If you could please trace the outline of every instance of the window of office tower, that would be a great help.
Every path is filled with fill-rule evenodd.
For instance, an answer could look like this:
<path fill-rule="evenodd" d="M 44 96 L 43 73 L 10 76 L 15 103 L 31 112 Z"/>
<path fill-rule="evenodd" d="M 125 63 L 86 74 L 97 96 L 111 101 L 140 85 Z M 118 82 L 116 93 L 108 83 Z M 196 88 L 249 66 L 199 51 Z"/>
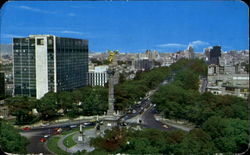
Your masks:
<path fill-rule="evenodd" d="M 37 45 L 44 45 L 44 39 L 37 39 Z"/>
<path fill-rule="evenodd" d="M 52 45 L 53 44 L 53 40 L 52 39 L 48 39 L 48 45 Z"/>

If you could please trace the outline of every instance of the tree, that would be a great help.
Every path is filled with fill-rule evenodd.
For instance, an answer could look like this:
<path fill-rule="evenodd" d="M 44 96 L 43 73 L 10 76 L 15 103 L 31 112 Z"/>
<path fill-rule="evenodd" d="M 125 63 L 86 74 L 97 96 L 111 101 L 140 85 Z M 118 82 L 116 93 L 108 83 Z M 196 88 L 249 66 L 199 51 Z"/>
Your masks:
<path fill-rule="evenodd" d="M 27 139 L 19 134 L 17 130 L 12 126 L 2 120 L 0 120 L 0 145 L 2 150 L 9 153 L 22 154 L 23 154 L 27 153 L 26 148 L 26 147 L 29 143 Z"/>
<path fill-rule="evenodd" d="M 37 120 L 36 116 L 33 115 L 32 110 L 32 109 L 36 108 L 37 101 L 35 98 L 31 98 L 26 96 L 16 96 L 18 97 L 13 97 L 6 99 L 6 102 L 10 111 L 10 114 L 14 116 L 16 116 L 16 124 L 20 125 L 23 124 L 28 124 L 33 123 Z"/>
<path fill-rule="evenodd" d="M 176 80 L 180 80 L 181 82 L 181 87 L 183 87 L 185 89 L 189 89 L 198 90 L 199 86 L 199 76 L 194 72 L 190 70 L 187 70 L 180 72 L 176 74 L 175 79 Z"/>
<path fill-rule="evenodd" d="M 57 92 L 57 97 L 58 105 L 62 110 L 63 108 L 63 113 L 67 113 L 67 110 L 71 109 L 72 107 L 73 109 L 73 97 L 71 92 L 63 91 L 58 93 Z"/>
<path fill-rule="evenodd" d="M 102 114 L 107 110 L 108 106 L 108 100 L 107 95 L 108 97 L 108 92 L 107 88 L 97 87 L 86 87 L 81 90 L 82 92 L 82 98 L 81 103 L 82 101 L 82 105 L 80 105 L 81 110 L 84 115 L 98 115 Z"/>
<path fill-rule="evenodd" d="M 210 117 L 202 126 L 202 129 L 211 136 L 215 145 L 220 151 L 220 152 L 227 153 L 240 153 L 246 150 L 248 146 L 248 131 L 249 125 L 247 120 L 233 119 L 224 118 L 213 116 L 214 117 Z"/>
<path fill-rule="evenodd" d="M 145 138 L 141 137 L 136 138 L 135 140 L 135 138 L 131 140 L 129 144 L 128 149 L 126 152 L 126 153 L 131 154 L 155 154 L 159 153 L 159 152 L 158 148 L 154 147 L 151 145 L 149 140 Z"/>
<path fill-rule="evenodd" d="M 74 103 L 78 104 L 83 98 L 82 95 L 83 97 L 82 92 L 78 89 L 77 89 L 73 91 L 72 94 L 74 102 Z"/>
<path fill-rule="evenodd" d="M 212 140 L 210 136 L 205 132 L 201 129 L 196 129 L 198 128 L 191 130 L 188 134 L 179 145 L 179 147 L 176 151 L 175 153 L 180 154 L 200 154 L 200 153 L 204 154 L 208 154 L 217 153 L 217 151 L 218 151 L 214 145 L 211 141 Z"/>
<path fill-rule="evenodd" d="M 57 103 L 57 98 L 56 93 L 50 92 L 49 92 L 43 96 L 40 100 L 37 105 L 37 109 L 43 119 L 48 119 L 52 117 L 57 116 L 58 114 L 59 107 Z"/>

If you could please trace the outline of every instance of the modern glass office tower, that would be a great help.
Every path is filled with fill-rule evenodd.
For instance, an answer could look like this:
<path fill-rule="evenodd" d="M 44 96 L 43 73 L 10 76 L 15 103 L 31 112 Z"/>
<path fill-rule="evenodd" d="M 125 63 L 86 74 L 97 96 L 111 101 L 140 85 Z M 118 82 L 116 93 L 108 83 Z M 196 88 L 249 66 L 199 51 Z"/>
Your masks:
<path fill-rule="evenodd" d="M 53 35 L 31 35 L 26 38 L 13 38 L 14 47 L 13 45 L 14 67 L 13 71 L 14 73 L 14 95 L 19 95 L 35 97 L 39 99 L 45 95 L 48 91 L 57 92 L 67 90 L 72 90 L 87 85 L 88 61 L 88 41 L 86 40 L 69 38 L 57 37 Z"/>

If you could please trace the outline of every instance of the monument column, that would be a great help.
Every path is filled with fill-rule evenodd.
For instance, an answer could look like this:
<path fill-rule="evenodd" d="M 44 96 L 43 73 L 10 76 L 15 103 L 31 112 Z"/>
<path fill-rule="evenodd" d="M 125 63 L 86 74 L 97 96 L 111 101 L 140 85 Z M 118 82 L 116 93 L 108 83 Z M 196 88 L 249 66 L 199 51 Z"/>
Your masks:
<path fill-rule="evenodd" d="M 117 55 L 118 51 L 109 51 L 109 55 L 108 59 L 110 63 L 109 66 L 109 68 L 107 72 L 108 76 L 109 88 L 108 108 L 107 115 L 110 116 L 114 116 L 114 100 L 115 102 L 114 95 L 114 78 L 117 64 L 116 57 L 116 53 Z"/>
<path fill-rule="evenodd" d="M 107 115 L 112 116 L 114 115 L 114 74 L 115 72 L 113 68 L 110 68 L 107 73 L 108 73 L 109 83 L 109 91 L 108 104 L 108 108 Z"/>

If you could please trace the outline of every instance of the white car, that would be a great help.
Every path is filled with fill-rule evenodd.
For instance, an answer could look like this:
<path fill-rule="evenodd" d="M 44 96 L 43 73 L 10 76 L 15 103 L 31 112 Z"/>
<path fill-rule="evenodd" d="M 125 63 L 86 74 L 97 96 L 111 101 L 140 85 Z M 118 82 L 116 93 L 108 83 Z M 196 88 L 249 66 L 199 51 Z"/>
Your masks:
<path fill-rule="evenodd" d="M 42 128 L 43 127 L 49 126 L 49 123 L 44 123 L 46 124 L 41 124 Z"/>
<path fill-rule="evenodd" d="M 89 122 L 86 122 L 82 124 L 86 125 L 89 125 L 91 123 Z"/>
<path fill-rule="evenodd" d="M 76 128 L 78 126 L 76 125 L 70 125 L 70 128 Z"/>
<path fill-rule="evenodd" d="M 163 125 L 163 127 L 168 128 L 168 126 L 167 125 Z"/>
<path fill-rule="evenodd" d="M 47 138 L 51 135 L 47 134 L 43 136 L 45 137 L 43 138 Z"/>

